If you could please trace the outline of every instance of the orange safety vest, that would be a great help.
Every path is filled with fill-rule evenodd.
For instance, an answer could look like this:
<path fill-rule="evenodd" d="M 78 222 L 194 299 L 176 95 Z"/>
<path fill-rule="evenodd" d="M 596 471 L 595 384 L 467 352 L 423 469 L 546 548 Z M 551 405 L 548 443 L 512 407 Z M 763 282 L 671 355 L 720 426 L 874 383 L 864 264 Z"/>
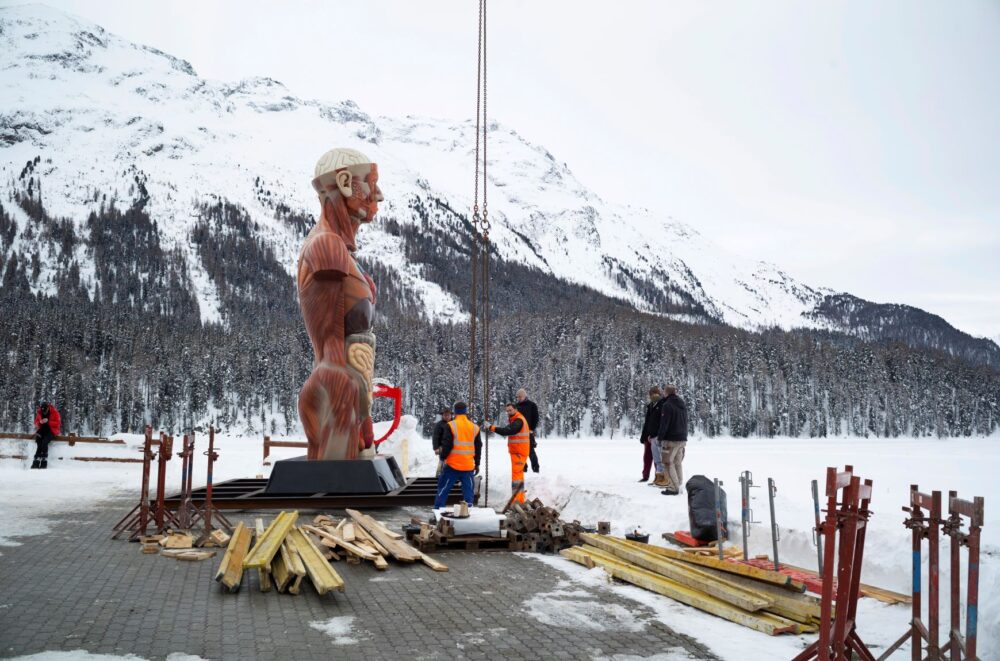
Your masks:
<path fill-rule="evenodd" d="M 480 432 L 479 426 L 469 420 L 466 415 L 458 415 L 448 424 L 453 437 L 453 444 L 451 450 L 445 459 L 445 463 L 456 471 L 471 471 L 475 469 L 475 441 Z"/>
<path fill-rule="evenodd" d="M 519 412 L 515 412 L 510 421 L 511 423 L 515 420 L 520 419 L 522 422 L 522 426 L 520 431 L 508 437 L 508 446 L 523 443 L 527 444 L 530 443 L 530 435 L 531 431 L 525 417 Z"/>

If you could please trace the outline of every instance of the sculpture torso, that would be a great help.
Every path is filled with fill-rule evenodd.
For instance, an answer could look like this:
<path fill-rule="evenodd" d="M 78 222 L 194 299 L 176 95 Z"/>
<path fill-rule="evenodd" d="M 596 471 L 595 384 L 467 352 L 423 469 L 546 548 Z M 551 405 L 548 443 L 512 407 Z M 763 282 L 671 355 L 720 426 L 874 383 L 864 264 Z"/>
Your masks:
<path fill-rule="evenodd" d="M 376 296 L 374 284 L 359 266 L 342 238 L 322 220 L 309 234 L 300 253 L 298 276 L 299 304 L 314 351 L 314 370 L 302 393 L 312 404 L 303 408 L 300 402 L 300 411 L 309 441 L 309 459 L 354 459 L 362 447 L 370 446 L 372 435 L 370 414 L 375 342 L 372 326 Z"/>
<path fill-rule="evenodd" d="M 314 350 L 316 361 L 327 360 L 342 364 L 344 360 L 343 343 L 348 336 L 371 331 L 374 314 L 375 292 L 373 283 L 361 269 L 339 235 L 320 223 L 310 232 L 300 253 L 298 277 L 299 303 Z"/>

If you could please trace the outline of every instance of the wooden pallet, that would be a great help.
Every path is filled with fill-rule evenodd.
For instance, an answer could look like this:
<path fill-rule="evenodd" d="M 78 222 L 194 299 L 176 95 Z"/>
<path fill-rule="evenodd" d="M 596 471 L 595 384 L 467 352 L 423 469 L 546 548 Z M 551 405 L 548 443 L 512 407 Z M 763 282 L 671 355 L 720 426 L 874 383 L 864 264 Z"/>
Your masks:
<path fill-rule="evenodd" d="M 451 536 L 433 535 L 429 540 L 420 540 L 417 536 L 412 540 L 422 552 L 437 550 L 458 550 L 475 551 L 480 550 L 509 551 L 511 545 L 510 540 L 505 537 L 496 537 L 484 535 L 471 535 Z"/>

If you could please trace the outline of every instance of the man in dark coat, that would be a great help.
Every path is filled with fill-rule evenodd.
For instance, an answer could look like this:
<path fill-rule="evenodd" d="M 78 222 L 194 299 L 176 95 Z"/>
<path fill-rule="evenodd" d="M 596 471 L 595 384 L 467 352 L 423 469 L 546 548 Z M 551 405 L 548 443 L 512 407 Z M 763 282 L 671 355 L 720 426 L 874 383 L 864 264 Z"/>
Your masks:
<path fill-rule="evenodd" d="M 61 416 L 56 407 L 46 402 L 40 402 L 34 418 L 36 450 L 31 467 L 33 469 L 47 469 L 48 447 L 50 442 L 61 433 Z"/>
<path fill-rule="evenodd" d="M 662 403 L 661 390 L 657 385 L 649 389 L 649 402 L 646 406 L 644 423 L 642 428 L 640 440 L 644 447 L 642 477 L 639 482 L 648 482 L 651 467 L 655 465 L 655 475 L 653 485 L 662 487 L 667 486 L 662 461 L 662 455 L 658 439 Z"/>
<path fill-rule="evenodd" d="M 440 418 L 435 424 L 432 434 L 432 448 L 435 454 L 439 456 L 439 461 L 436 475 L 439 477 L 443 469 L 443 459 L 440 458 L 443 439 L 446 434 L 451 436 L 448 424 L 453 418 L 452 409 L 446 408 L 440 412 Z"/>
<path fill-rule="evenodd" d="M 662 406 L 658 438 L 663 446 L 663 464 L 671 485 L 660 492 L 664 495 L 678 495 L 683 485 L 683 476 L 682 465 L 687 440 L 688 420 L 688 414 L 685 402 L 677 394 L 676 386 L 669 385 L 664 388 L 665 399 Z"/>
<path fill-rule="evenodd" d="M 516 408 L 525 418 L 531 431 L 530 436 L 530 451 L 529 458 L 532 472 L 539 473 L 539 463 L 536 451 L 537 444 L 536 439 L 536 430 L 538 422 L 539 413 L 536 404 L 527 398 L 526 389 L 522 388 L 516 392 Z"/>

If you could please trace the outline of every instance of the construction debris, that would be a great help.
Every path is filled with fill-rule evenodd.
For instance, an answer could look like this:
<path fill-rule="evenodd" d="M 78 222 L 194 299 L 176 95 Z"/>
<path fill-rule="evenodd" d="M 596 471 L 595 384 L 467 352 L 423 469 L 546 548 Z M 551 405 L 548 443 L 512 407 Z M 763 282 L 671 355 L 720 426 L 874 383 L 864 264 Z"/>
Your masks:
<path fill-rule="evenodd" d="M 263 593 L 274 588 L 278 593 L 299 594 L 303 580 L 306 576 L 320 595 L 345 589 L 344 581 L 329 563 L 345 560 L 352 565 L 370 561 L 376 569 L 383 571 L 389 568 L 388 558 L 404 563 L 422 562 L 434 571 L 448 571 L 447 566 L 408 544 L 402 535 L 391 530 L 375 518 L 356 510 L 347 510 L 349 517 L 339 521 L 327 515 L 317 515 L 310 524 L 297 525 L 298 511 L 280 512 L 266 527 L 262 518 L 255 519 L 252 529 L 241 522 L 234 531 L 216 574 L 216 579 L 230 592 L 237 592 L 242 585 L 244 573 L 256 574 L 258 586 Z M 181 559 L 196 559 L 192 557 L 172 556 Z"/>
<path fill-rule="evenodd" d="M 766 582 L 744 576 L 731 576 L 721 568 L 704 566 L 705 561 L 724 565 L 735 564 L 605 535 L 583 533 L 579 536 L 584 546 L 563 549 L 561 555 L 588 567 L 600 566 L 613 577 L 663 595 L 717 616 L 770 635 L 811 632 L 818 628 L 819 600 L 806 595 L 787 582 L 779 588 L 773 580 Z M 743 569 L 764 570 L 738 565 Z"/>

